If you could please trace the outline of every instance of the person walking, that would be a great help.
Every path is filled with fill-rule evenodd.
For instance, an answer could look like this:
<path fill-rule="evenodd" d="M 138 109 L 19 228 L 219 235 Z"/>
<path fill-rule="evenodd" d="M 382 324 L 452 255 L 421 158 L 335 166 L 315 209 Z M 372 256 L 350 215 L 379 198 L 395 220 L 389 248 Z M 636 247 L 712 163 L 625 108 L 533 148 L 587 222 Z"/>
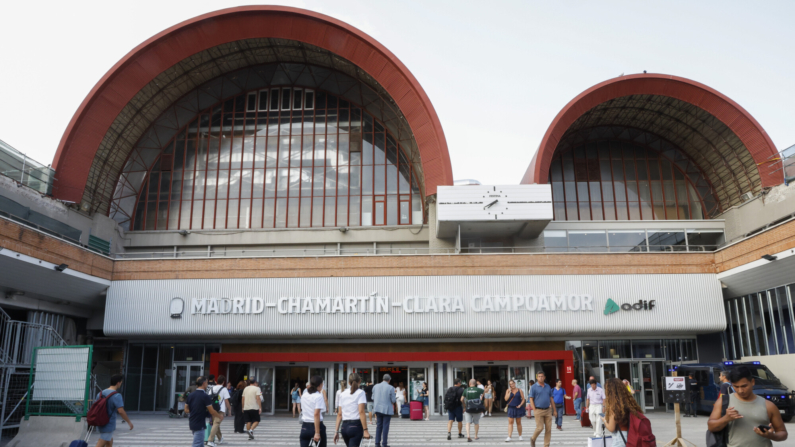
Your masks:
<path fill-rule="evenodd" d="M 418 394 L 419 399 L 423 405 L 423 415 L 425 416 L 425 420 L 428 421 L 430 420 L 429 403 L 429 391 L 427 382 L 423 382 L 422 387 Z"/>
<path fill-rule="evenodd" d="M 291 390 L 292 409 L 293 419 L 298 415 L 300 416 L 301 410 L 301 388 L 299 382 L 296 382 L 294 386 Z"/>
<path fill-rule="evenodd" d="M 549 385 L 545 383 L 545 376 L 544 372 L 538 372 L 536 375 L 537 382 L 531 387 L 529 395 L 529 401 L 535 417 L 536 427 L 534 433 L 531 438 L 531 446 L 535 447 L 535 442 L 542 431 L 545 431 L 544 436 L 544 447 L 549 447 L 551 436 L 551 427 L 553 417 L 557 417 L 557 411 L 553 397 L 553 390 Z"/>
<path fill-rule="evenodd" d="M 246 381 L 239 381 L 233 394 L 230 400 L 230 402 L 234 415 L 234 433 L 245 433 L 245 424 L 243 416 L 242 399 L 243 391 L 246 386 Z"/>
<path fill-rule="evenodd" d="M 258 425 L 260 421 L 262 393 L 255 378 L 253 378 L 249 381 L 249 385 L 244 389 L 242 396 L 243 419 L 246 424 L 246 430 L 250 440 L 254 440 L 254 430 Z"/>
<path fill-rule="evenodd" d="M 625 447 L 629 435 L 630 415 L 633 414 L 640 417 L 642 410 L 637 402 L 634 398 L 631 393 L 627 392 L 626 385 L 620 380 L 616 378 L 612 378 L 607 380 L 603 391 L 606 396 L 604 407 L 604 417 L 596 416 L 604 425 L 605 429 L 612 434 L 612 447 Z"/>
<path fill-rule="evenodd" d="M 323 386 L 323 377 L 316 375 L 310 378 L 309 386 L 306 388 L 302 397 L 302 405 L 301 418 L 302 426 L 299 438 L 301 447 L 308 447 L 310 442 L 314 441 L 318 447 L 327 447 L 327 441 L 326 428 L 323 422 L 323 414 L 327 408 L 325 404 L 326 400 L 322 392 Z"/>
<path fill-rule="evenodd" d="M 120 415 L 125 422 L 129 425 L 129 429 L 133 430 L 133 425 L 126 413 L 122 396 L 118 391 L 122 384 L 124 375 L 116 374 L 110 378 L 110 387 L 97 394 L 95 401 L 101 398 L 107 399 L 106 406 L 109 416 L 108 423 L 103 426 L 97 427 L 100 436 L 95 447 L 113 447 L 113 434 L 116 428 L 116 414 Z"/>
<path fill-rule="evenodd" d="M 715 403 L 708 422 L 708 429 L 715 434 L 728 426 L 727 447 L 772 447 L 772 441 L 781 442 L 789 438 L 779 410 L 773 403 L 753 393 L 755 380 L 750 369 L 745 366 L 738 366 L 731 370 L 728 377 L 734 392 L 728 396 L 720 395 Z M 729 401 L 727 410 L 724 416 L 722 410 L 723 400 L 727 397 Z M 766 427 L 763 431 L 760 427 Z"/>
<path fill-rule="evenodd" d="M 469 380 L 469 387 L 464 390 L 460 401 L 465 410 L 464 417 L 464 424 L 466 427 L 466 436 L 468 442 L 473 442 L 470 431 L 470 425 L 475 424 L 475 440 L 479 439 L 478 435 L 479 427 L 479 422 L 483 408 L 482 400 L 483 390 L 477 384 L 478 382 L 474 379 Z"/>
<path fill-rule="evenodd" d="M 188 395 L 186 408 L 189 418 L 189 427 L 193 436 L 192 447 L 204 447 L 204 438 L 206 426 L 206 420 L 210 418 L 223 420 L 224 416 L 213 408 L 213 402 L 210 396 L 206 392 L 208 384 L 204 376 L 196 379 L 196 392 L 192 392 Z"/>
<path fill-rule="evenodd" d="M 593 377 L 590 381 L 590 386 L 587 392 L 586 404 L 591 422 L 594 428 L 594 437 L 600 436 L 601 434 L 603 424 L 602 420 L 598 415 L 603 412 L 603 406 L 605 399 L 604 389 L 597 387 L 597 381 Z"/>
<path fill-rule="evenodd" d="M 369 423 L 374 425 L 374 414 L 373 407 L 374 409 L 372 393 L 374 386 L 373 382 L 368 382 L 366 386 L 363 388 L 366 396 L 367 401 L 366 410 L 369 415 Z"/>
<path fill-rule="evenodd" d="M 452 387 L 448 388 L 445 394 L 444 401 L 445 408 L 448 414 L 448 427 L 447 440 L 451 440 L 452 427 L 454 422 L 458 422 L 458 438 L 465 438 L 462 432 L 463 412 L 463 408 L 461 404 L 461 399 L 463 395 L 464 389 L 462 386 L 461 379 L 456 378 Z"/>
<path fill-rule="evenodd" d="M 732 390 L 731 385 L 728 378 L 728 371 L 721 371 L 719 376 L 720 386 L 720 395 L 728 396 Z"/>
<path fill-rule="evenodd" d="M 393 387 L 390 385 L 391 377 L 389 374 L 384 374 L 382 382 L 373 388 L 373 396 L 374 410 L 376 414 L 376 426 L 375 447 L 388 447 L 388 435 L 392 415 L 394 415 L 394 405 L 396 401 L 396 394 Z M 381 442 L 383 438 L 383 445 Z"/>
<path fill-rule="evenodd" d="M 514 380 L 509 380 L 509 389 L 506 390 L 505 397 L 505 401 L 507 402 L 508 430 L 508 436 L 505 441 L 509 443 L 512 439 L 512 436 L 514 421 L 516 424 L 520 442 L 523 440 L 522 435 L 522 426 L 521 422 L 522 418 L 525 414 L 524 406 L 526 401 L 524 394 L 521 389 L 517 388 Z"/>
<path fill-rule="evenodd" d="M 697 417 L 697 413 L 700 402 L 700 386 L 698 382 L 694 377 L 693 373 L 689 372 L 687 380 L 690 388 L 689 397 L 688 407 L 688 411 L 685 417 Z"/>
<path fill-rule="evenodd" d="M 572 384 L 573 390 L 572 397 L 574 400 L 574 407 L 576 415 L 576 420 L 580 420 L 581 414 L 581 409 L 583 400 L 583 396 L 582 389 L 578 384 L 578 379 L 573 379 Z"/>
<path fill-rule="evenodd" d="M 589 379 L 588 383 L 590 384 L 592 380 L 595 381 L 596 381 L 597 388 L 602 388 L 602 384 L 597 381 L 596 380 L 594 376 L 590 376 Z"/>
<path fill-rule="evenodd" d="M 361 382 L 361 378 L 356 372 L 349 375 L 348 382 L 350 387 L 341 393 L 337 405 L 337 417 L 335 430 L 334 443 L 336 444 L 341 433 L 344 442 L 347 447 L 359 447 L 363 438 L 368 440 L 370 436 L 367 426 L 367 417 L 365 412 L 367 403 L 366 395 L 364 390 L 360 388 Z"/>
<path fill-rule="evenodd" d="M 396 397 L 396 409 L 395 414 L 399 415 L 402 408 L 406 401 L 406 390 L 403 383 L 401 381 L 395 389 Z"/>
<path fill-rule="evenodd" d="M 565 411 L 564 405 L 565 403 L 565 399 L 570 399 L 572 398 L 566 395 L 566 390 L 562 386 L 562 380 L 558 379 L 555 387 L 552 391 L 553 395 L 553 399 L 556 415 L 556 425 L 558 430 L 562 430 L 562 426 L 563 418 Z"/>
<path fill-rule="evenodd" d="M 336 408 L 340 407 L 339 406 L 338 404 L 340 397 L 341 393 L 345 391 L 347 387 L 345 381 L 341 380 L 338 385 L 338 388 L 335 394 L 335 411 L 333 412 L 336 416 Z"/>
<path fill-rule="evenodd" d="M 494 401 L 494 388 L 491 380 L 488 380 L 484 389 L 484 404 L 486 411 L 486 416 L 492 416 L 492 409 Z"/>
<path fill-rule="evenodd" d="M 226 410 L 229 406 L 229 395 L 226 388 L 226 378 L 222 375 L 218 377 L 217 383 L 213 380 L 214 376 L 210 374 L 206 392 L 213 402 L 213 408 L 222 415 L 226 415 Z M 223 438 L 220 427 L 221 419 L 213 416 L 212 423 L 212 428 L 207 443 L 207 447 L 215 447 L 214 439 L 217 439 L 219 444 L 223 442 Z"/>

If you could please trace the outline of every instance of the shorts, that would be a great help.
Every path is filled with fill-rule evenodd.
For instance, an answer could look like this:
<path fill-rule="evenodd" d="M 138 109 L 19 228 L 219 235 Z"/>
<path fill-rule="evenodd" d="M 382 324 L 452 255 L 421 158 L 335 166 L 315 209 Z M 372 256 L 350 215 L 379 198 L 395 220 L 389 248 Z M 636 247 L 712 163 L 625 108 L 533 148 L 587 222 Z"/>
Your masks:
<path fill-rule="evenodd" d="M 492 394 L 484 394 L 484 399 L 492 399 Z"/>
<path fill-rule="evenodd" d="M 374 408 L 374 403 L 372 402 L 367 402 L 366 405 L 366 412 L 368 413 L 372 413 Z"/>
<path fill-rule="evenodd" d="M 113 433 L 115 432 L 100 432 L 100 434 L 99 438 L 104 441 L 108 441 L 109 442 L 113 440 Z"/>
<path fill-rule="evenodd" d="M 423 397 L 420 399 L 425 407 L 429 406 L 429 398 L 427 397 Z"/>
<path fill-rule="evenodd" d="M 471 413 L 468 412 L 464 413 L 464 423 L 466 424 L 470 424 L 479 425 L 479 421 L 481 417 L 481 413 Z"/>
<path fill-rule="evenodd" d="M 449 421 L 453 421 L 462 422 L 463 420 L 463 407 L 459 406 L 458 407 L 452 410 L 448 410 L 448 419 Z"/>
<path fill-rule="evenodd" d="M 259 410 L 254 409 L 252 410 L 244 410 L 243 413 L 243 419 L 244 423 L 249 423 L 260 422 L 260 417 Z"/>
<path fill-rule="evenodd" d="M 301 402 L 300 397 L 293 397 L 292 399 L 292 403 L 296 404 L 300 404 Z"/>

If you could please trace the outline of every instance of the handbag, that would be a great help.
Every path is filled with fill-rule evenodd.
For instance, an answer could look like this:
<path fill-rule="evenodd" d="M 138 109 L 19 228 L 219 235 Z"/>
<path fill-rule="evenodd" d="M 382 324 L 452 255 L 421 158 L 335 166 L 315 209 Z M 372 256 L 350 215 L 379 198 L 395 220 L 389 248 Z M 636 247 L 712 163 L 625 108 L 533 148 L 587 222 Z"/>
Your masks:
<path fill-rule="evenodd" d="M 707 430 L 706 435 L 706 447 L 726 447 L 728 438 L 728 424 L 724 429 L 717 433 Z M 721 395 L 722 402 L 721 409 L 721 418 L 726 414 L 729 404 L 729 395 Z"/>
<path fill-rule="evenodd" d="M 470 399 L 466 400 L 466 413 L 481 413 L 485 412 L 485 406 L 482 399 L 478 398 L 476 399 Z"/>

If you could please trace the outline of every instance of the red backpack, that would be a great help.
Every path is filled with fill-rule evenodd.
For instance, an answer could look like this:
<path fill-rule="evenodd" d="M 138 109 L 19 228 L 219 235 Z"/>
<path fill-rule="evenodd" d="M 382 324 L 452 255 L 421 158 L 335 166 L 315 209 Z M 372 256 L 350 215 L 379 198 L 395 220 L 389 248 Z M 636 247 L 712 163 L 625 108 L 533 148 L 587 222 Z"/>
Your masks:
<path fill-rule="evenodd" d="M 105 396 L 100 393 L 99 399 L 94 402 L 87 415 L 87 422 L 88 426 L 101 427 L 106 425 L 109 423 L 110 417 L 107 406 L 107 400 L 118 392 L 114 391 Z"/>
<path fill-rule="evenodd" d="M 656 438 L 652 431 L 650 421 L 642 414 L 638 414 L 630 413 L 630 422 L 628 434 L 626 442 L 626 447 L 656 447 Z"/>

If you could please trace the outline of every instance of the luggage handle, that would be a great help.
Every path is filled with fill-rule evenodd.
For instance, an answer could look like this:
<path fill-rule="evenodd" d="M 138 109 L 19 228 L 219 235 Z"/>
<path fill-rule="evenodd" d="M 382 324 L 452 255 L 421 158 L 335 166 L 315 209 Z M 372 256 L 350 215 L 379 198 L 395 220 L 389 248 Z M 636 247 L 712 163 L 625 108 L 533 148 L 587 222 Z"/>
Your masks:
<path fill-rule="evenodd" d="M 89 439 L 93 432 L 94 428 L 93 426 L 89 426 L 87 429 L 87 431 L 86 436 L 84 440 L 88 443 Z"/>
<path fill-rule="evenodd" d="M 369 447 L 372 445 L 373 437 L 371 436 L 372 437 L 365 439 L 364 437 L 362 440 L 359 446 L 360 447 Z M 365 445 L 365 440 L 368 443 L 366 444 Z"/>

